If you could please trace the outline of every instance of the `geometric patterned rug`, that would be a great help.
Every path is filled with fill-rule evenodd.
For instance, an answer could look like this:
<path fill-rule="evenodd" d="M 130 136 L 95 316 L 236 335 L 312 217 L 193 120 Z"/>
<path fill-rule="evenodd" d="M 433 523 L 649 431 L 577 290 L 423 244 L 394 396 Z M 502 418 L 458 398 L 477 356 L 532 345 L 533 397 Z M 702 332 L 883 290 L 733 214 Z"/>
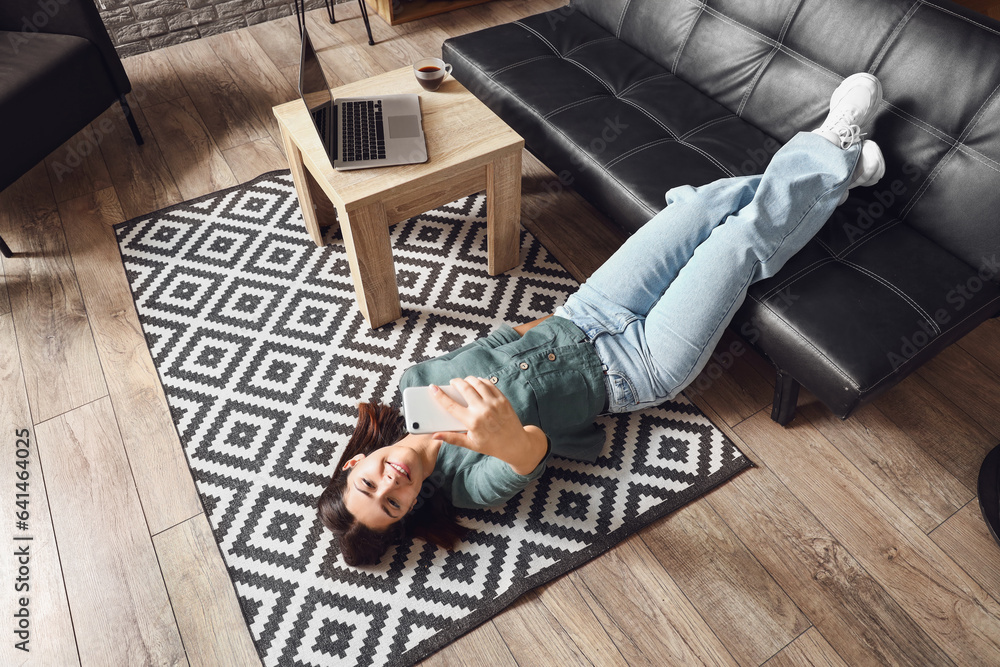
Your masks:
<path fill-rule="evenodd" d="M 502 508 L 460 511 L 461 522 L 473 529 L 452 553 L 418 540 L 391 548 L 378 566 L 356 568 L 345 565 L 314 507 L 354 426 L 358 401 L 399 404 L 398 382 L 404 369 L 486 335 L 502 322 L 516 324 L 547 315 L 578 287 L 576 282 L 534 238 L 522 230 L 520 267 L 500 276 L 487 275 L 485 196 L 477 194 L 398 224 L 390 230 L 403 310 L 402 318 L 373 332 L 357 309 L 340 232 L 328 232 L 327 244 L 319 249 L 306 234 L 289 172 L 269 172 L 251 182 L 116 225 L 115 231 L 139 316 L 199 493 L 263 665 L 411 665 L 484 622 L 526 592 L 598 556 L 640 528 L 710 490 L 751 463 L 684 397 L 642 412 L 598 418 L 608 441 L 597 463 L 587 464 L 553 457 L 545 474 Z"/>

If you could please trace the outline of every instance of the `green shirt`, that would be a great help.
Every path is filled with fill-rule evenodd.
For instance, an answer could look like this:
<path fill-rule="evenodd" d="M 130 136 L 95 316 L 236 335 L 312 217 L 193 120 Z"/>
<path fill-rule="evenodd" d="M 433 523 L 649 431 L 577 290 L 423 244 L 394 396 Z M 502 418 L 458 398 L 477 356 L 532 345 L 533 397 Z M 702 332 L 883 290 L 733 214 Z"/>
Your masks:
<path fill-rule="evenodd" d="M 550 454 L 590 462 L 599 456 L 605 441 L 604 434 L 593 422 L 604 408 L 606 397 L 602 363 L 585 334 L 569 320 L 553 316 L 521 336 L 511 326 L 503 325 L 488 336 L 444 355 L 415 365 L 402 374 L 400 390 L 410 386 L 443 385 L 452 379 L 473 376 L 489 379 L 504 393 L 523 424 L 539 426 L 549 438 L 549 451 L 537 468 L 528 475 L 519 475 L 504 461 L 446 443 L 440 449 L 435 468 L 444 475 L 443 488 L 457 507 L 476 508 L 502 505 L 543 472 Z"/>

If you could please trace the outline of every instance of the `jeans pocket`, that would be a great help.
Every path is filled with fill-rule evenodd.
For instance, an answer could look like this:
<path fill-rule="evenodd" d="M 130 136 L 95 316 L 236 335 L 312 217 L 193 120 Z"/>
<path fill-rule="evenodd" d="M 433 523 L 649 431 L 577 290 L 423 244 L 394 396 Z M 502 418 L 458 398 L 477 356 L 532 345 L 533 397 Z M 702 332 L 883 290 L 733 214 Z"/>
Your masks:
<path fill-rule="evenodd" d="M 636 395 L 634 386 L 629 378 L 623 373 L 613 370 L 609 370 L 606 372 L 609 395 L 609 412 L 618 413 L 631 411 L 636 403 Z"/>
<path fill-rule="evenodd" d="M 609 412 L 616 413 L 633 412 L 661 404 L 667 398 L 656 396 L 649 392 L 645 395 L 638 390 L 634 382 L 623 372 L 609 369 L 607 373 L 607 385 L 609 393 Z"/>

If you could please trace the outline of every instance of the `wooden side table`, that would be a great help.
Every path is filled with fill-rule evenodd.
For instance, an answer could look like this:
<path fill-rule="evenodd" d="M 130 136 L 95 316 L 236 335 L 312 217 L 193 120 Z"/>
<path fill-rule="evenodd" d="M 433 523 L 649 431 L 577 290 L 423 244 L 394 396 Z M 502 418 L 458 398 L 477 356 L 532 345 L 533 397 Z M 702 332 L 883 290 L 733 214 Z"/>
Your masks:
<path fill-rule="evenodd" d="M 305 104 L 299 99 L 274 107 L 307 230 L 318 247 L 323 245 L 321 225 L 341 225 L 359 307 L 370 327 L 377 328 L 402 316 L 389 237 L 389 226 L 457 199 L 485 190 L 487 197 L 488 272 L 492 275 L 503 273 L 519 264 L 522 139 L 457 81 L 449 77 L 436 92 L 424 91 L 417 83 L 409 66 L 332 90 L 333 98 L 399 93 L 419 93 L 429 159 L 426 163 L 349 171 L 334 170 L 315 129 Z M 336 221 L 329 210 L 329 203 L 336 209 Z"/>

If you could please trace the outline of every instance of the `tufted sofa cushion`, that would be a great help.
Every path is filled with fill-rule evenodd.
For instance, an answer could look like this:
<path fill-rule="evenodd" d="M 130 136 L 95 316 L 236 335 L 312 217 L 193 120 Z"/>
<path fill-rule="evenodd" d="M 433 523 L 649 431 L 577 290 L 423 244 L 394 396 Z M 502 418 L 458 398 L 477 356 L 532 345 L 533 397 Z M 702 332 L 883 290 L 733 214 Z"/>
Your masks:
<path fill-rule="evenodd" d="M 887 174 L 877 187 L 856 189 L 823 230 L 776 276 L 753 286 L 733 325 L 749 342 L 843 417 L 1000 309 L 1000 223 L 995 212 L 1000 206 L 1000 26 L 943 0 L 779 0 L 759 4 L 724 0 L 576 0 L 570 6 L 447 41 L 443 51 L 459 79 L 525 137 L 527 148 L 622 227 L 633 232 L 663 206 L 663 192 L 679 184 L 703 184 L 721 177 L 761 172 L 777 148 L 799 130 L 815 127 L 826 114 L 831 92 L 850 72 L 868 71 L 881 78 L 886 96 L 872 130 L 887 159 Z"/>

